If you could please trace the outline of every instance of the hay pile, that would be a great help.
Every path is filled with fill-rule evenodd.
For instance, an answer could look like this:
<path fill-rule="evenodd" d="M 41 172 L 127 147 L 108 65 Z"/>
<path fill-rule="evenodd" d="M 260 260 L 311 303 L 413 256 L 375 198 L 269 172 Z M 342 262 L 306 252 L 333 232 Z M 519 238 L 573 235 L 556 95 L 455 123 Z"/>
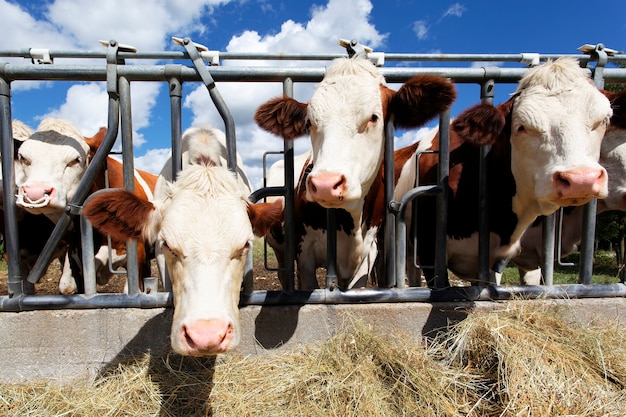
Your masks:
<path fill-rule="evenodd" d="M 626 416 L 626 345 L 622 328 L 610 323 L 591 328 L 563 317 L 554 307 L 537 307 L 536 303 L 510 303 L 499 312 L 473 313 L 440 337 L 425 344 L 401 333 L 378 334 L 356 319 L 346 319 L 345 329 L 326 342 L 293 350 L 244 358 L 234 353 L 215 359 L 182 358 L 176 355 L 153 357 L 149 355 L 123 364 L 113 365 L 94 381 L 61 386 L 49 384 L 0 385 L 0 416 L 180 416 L 199 415 L 232 416 L 547 416 L 565 415 L 588 416 Z"/>

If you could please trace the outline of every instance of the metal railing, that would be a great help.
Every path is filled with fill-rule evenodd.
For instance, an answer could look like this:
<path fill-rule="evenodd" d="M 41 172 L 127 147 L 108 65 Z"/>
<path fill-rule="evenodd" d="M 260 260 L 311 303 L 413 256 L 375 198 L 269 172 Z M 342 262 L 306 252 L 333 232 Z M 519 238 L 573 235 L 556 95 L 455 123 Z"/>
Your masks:
<path fill-rule="evenodd" d="M 132 187 L 133 158 L 130 104 L 130 85 L 137 81 L 168 82 L 170 95 L 173 176 L 181 167 L 180 139 L 182 130 L 181 102 L 183 83 L 204 83 L 224 122 L 229 153 L 228 166 L 234 171 L 236 146 L 234 121 L 214 82 L 282 82 L 284 95 L 293 96 L 293 83 L 322 81 L 326 62 L 347 54 L 290 54 L 228 53 L 212 51 L 187 39 L 175 39 L 185 51 L 140 52 L 114 41 L 106 42 L 106 52 L 27 49 L 15 51 L 0 51 L 0 121 L 6 245 L 9 295 L 0 297 L 0 311 L 17 311 L 35 309 L 125 307 L 151 308 L 171 305 L 171 293 L 154 291 L 154 282 L 145 282 L 150 291 L 139 292 L 136 255 L 130 255 L 131 261 L 127 268 L 129 294 L 96 294 L 93 252 L 90 225 L 83 220 L 83 242 L 85 258 L 85 294 L 69 295 L 28 295 L 24 289 L 26 283 L 35 284 L 44 272 L 54 249 L 73 218 L 79 215 L 96 174 L 103 166 L 117 136 L 120 122 L 126 186 Z M 71 201 L 28 277 L 21 277 L 14 190 L 13 147 L 11 135 L 11 83 L 22 80 L 65 81 L 106 81 L 108 97 L 108 132 Z M 405 239 L 404 209 L 409 201 L 422 195 L 436 194 L 443 206 L 446 201 L 442 185 L 413 190 L 399 202 L 392 202 L 393 175 L 386 175 L 387 223 L 396 227 L 386 227 L 385 246 L 390 251 L 384 258 L 397 260 L 387 265 L 385 282 L 395 288 L 369 288 L 343 291 L 329 288 L 307 291 L 294 291 L 293 271 L 287 268 L 287 284 L 284 291 L 254 291 L 249 273 L 241 297 L 241 305 L 257 304 L 385 302 L 508 299 L 515 295 L 527 297 L 613 297 L 626 295 L 626 286 L 622 284 L 590 285 L 590 264 L 593 254 L 593 245 L 583 244 L 581 284 L 532 287 L 499 287 L 494 285 L 444 288 L 403 288 L 406 244 Z M 427 73 L 449 78 L 456 83 L 477 84 L 481 86 L 481 100 L 489 102 L 498 83 L 517 83 L 531 65 L 564 56 L 576 57 L 600 88 L 604 83 L 626 83 L 626 68 L 607 68 L 606 63 L 625 63 L 625 54 L 607 54 L 602 45 L 597 45 L 585 54 L 415 54 L 371 53 L 368 57 L 381 66 L 384 62 L 435 63 L 457 63 L 457 66 L 382 66 L 380 71 L 390 83 L 403 82 L 415 75 Z M 290 141 L 284 141 L 285 186 L 258 189 L 251 195 L 251 202 L 270 196 L 286 196 L 286 265 L 293 265 L 295 250 L 293 242 L 293 147 Z M 258 65 L 244 66 L 215 66 L 223 60 L 270 61 L 320 61 L 320 65 L 303 67 Z M 387 129 L 384 166 L 393 167 L 393 125 Z M 445 269 L 445 233 L 438 236 L 436 268 Z M 489 268 L 485 245 L 481 242 L 479 275 L 486 275 Z M 588 215 L 585 240 L 593 243 L 595 217 Z M 449 111 L 440 118 L 443 137 L 448 137 Z M 514 68 L 490 66 L 490 62 L 508 62 L 521 64 Z M 544 259 L 551 263 L 554 250 L 547 241 Z M 463 62 L 485 62 L 484 67 L 458 67 Z M 484 217 L 481 226 L 481 236 L 488 236 Z M 15 58 L 31 59 L 30 63 L 14 63 Z M 65 59 L 87 63 L 58 64 Z M 439 217 L 439 224 L 445 225 L 445 217 Z M 149 64 L 137 64 L 142 60 L 150 60 Z M 595 216 L 595 206 L 587 210 Z M 168 63 L 155 65 L 153 61 Z M 1 62 L 3 57 L 12 62 Z M 587 66 L 595 61 L 595 67 Z"/>

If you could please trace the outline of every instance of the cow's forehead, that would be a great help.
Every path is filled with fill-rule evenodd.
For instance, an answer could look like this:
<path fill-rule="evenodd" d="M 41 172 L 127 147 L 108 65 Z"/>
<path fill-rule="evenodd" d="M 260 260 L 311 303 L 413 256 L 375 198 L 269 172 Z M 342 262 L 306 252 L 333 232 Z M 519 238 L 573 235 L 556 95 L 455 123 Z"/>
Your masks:
<path fill-rule="evenodd" d="M 332 82 L 328 82 L 320 84 L 313 95 L 307 108 L 309 117 L 314 118 L 320 118 L 336 116 L 344 117 L 348 114 L 357 115 L 361 113 L 370 113 L 376 109 L 382 110 L 380 84 L 376 80 L 368 76 L 363 81 L 363 77 L 350 75 L 350 76 L 335 77 Z"/>
<path fill-rule="evenodd" d="M 44 132 L 36 132 L 28 139 L 24 141 L 20 147 L 20 152 L 28 152 L 35 153 L 39 150 L 46 153 L 44 156 L 48 158 L 53 156 L 62 149 L 65 153 L 70 152 L 77 154 L 77 156 L 86 157 L 89 152 L 89 147 L 85 141 L 81 139 L 81 140 L 52 131 L 46 131 Z M 50 149 L 54 149 L 54 153 L 50 153 Z"/>
<path fill-rule="evenodd" d="M 163 219 L 161 224 L 160 237 L 168 242 L 169 246 L 181 249 L 203 248 L 212 247 L 215 251 L 228 253 L 235 247 L 240 248 L 252 235 L 252 227 L 248 216 L 245 202 L 235 196 L 223 196 L 210 199 L 200 198 L 192 193 L 179 194 L 171 201 L 163 215 Z"/>

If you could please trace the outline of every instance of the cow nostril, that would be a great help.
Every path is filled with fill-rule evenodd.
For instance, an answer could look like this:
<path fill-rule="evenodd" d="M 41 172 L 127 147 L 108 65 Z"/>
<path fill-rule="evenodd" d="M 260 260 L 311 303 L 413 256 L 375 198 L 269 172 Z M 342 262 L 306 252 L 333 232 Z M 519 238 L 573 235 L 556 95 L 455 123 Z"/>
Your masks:
<path fill-rule="evenodd" d="M 334 191 L 335 190 L 342 188 L 346 181 L 345 176 L 342 175 L 341 177 L 333 187 Z"/>
<path fill-rule="evenodd" d="M 561 173 L 555 173 L 553 177 L 553 179 L 554 183 L 561 186 L 565 188 L 569 187 L 571 184 L 569 180 Z"/>

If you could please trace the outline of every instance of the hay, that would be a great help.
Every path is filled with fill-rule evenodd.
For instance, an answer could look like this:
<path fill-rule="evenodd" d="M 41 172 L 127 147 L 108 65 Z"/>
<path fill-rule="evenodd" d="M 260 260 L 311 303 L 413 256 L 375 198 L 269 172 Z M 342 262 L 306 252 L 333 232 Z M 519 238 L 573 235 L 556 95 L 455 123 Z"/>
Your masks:
<path fill-rule="evenodd" d="M 282 352 L 274 352 L 252 357 L 230 354 L 214 359 L 183 358 L 177 355 L 155 356 L 149 355 L 110 366 L 94 381 L 79 381 L 65 386 L 48 383 L 0 385 L 0 416 L 11 416 L 247 416 L 546 416 L 565 415 L 588 416 L 626 416 L 626 347 L 622 328 L 612 323 L 589 327 L 572 319 L 568 320 L 553 307 L 538 307 L 537 303 L 508 303 L 502 310 L 486 313 L 470 313 L 467 318 L 427 344 L 396 332 L 379 334 L 357 319 L 350 318 L 336 336 L 325 342 Z"/>

